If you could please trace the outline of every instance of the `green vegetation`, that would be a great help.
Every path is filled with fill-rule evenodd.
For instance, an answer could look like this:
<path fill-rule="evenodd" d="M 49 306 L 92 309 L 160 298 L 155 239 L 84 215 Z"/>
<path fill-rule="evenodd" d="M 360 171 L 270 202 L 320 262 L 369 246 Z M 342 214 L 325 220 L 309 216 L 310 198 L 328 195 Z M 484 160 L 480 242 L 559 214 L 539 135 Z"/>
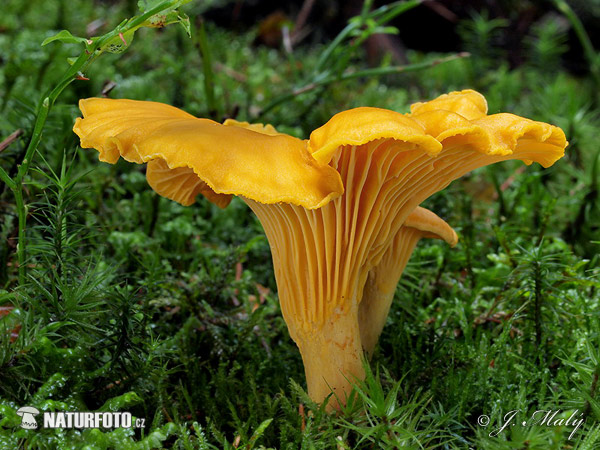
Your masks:
<path fill-rule="evenodd" d="M 591 449 L 600 446 L 600 304 L 599 261 L 600 183 L 598 56 L 573 10 L 564 1 L 556 0 L 556 14 L 535 23 L 528 32 L 522 64 L 511 67 L 498 41 L 509 21 L 480 11 L 457 27 L 467 55 L 406 52 L 410 65 L 399 67 L 386 56 L 377 67 L 368 67 L 363 42 L 373 34 L 393 32 L 389 21 L 419 4 L 412 1 L 375 9 L 370 3 L 332 40 L 272 48 L 255 44 L 259 26 L 235 32 L 200 18 L 218 2 L 155 1 L 129 2 L 5 0 L 0 19 L 0 141 L 18 130 L 0 149 L 0 449 L 301 449 L 437 448 L 446 449 Z M 358 106 L 376 106 L 405 112 L 410 103 L 467 87 L 481 91 L 488 100 L 491 112 L 506 111 L 561 126 L 570 142 L 566 157 L 549 169 L 510 162 L 480 170 L 456 182 L 424 203 L 455 228 L 461 239 L 454 250 L 437 241 L 420 242 L 404 275 L 366 380 L 340 415 L 329 415 L 305 395 L 302 361 L 280 315 L 268 244 L 258 221 L 238 198 L 223 211 L 203 200 L 187 208 L 156 195 L 146 184 L 143 168 L 124 163 L 99 164 L 95 150 L 82 150 L 72 130 L 78 99 L 100 95 L 167 102 L 198 116 L 269 122 L 284 132 L 303 137 L 339 111 Z M 25 404 L 46 411 L 128 411 L 145 421 L 145 429 L 22 429 L 16 411 Z M 493 436 L 511 410 L 519 410 L 519 423 L 538 410 L 561 410 L 554 420 L 583 412 L 585 423 L 569 438 L 574 426 L 511 426 Z M 589 75 L 575 77 L 564 68 L 563 57 L 580 41 L 567 39 L 570 26 L 583 45 Z M 155 29 L 156 20 L 182 24 Z M 481 415 L 489 416 L 489 426 L 477 424 Z M 102 36 L 90 42 L 75 37 Z"/>

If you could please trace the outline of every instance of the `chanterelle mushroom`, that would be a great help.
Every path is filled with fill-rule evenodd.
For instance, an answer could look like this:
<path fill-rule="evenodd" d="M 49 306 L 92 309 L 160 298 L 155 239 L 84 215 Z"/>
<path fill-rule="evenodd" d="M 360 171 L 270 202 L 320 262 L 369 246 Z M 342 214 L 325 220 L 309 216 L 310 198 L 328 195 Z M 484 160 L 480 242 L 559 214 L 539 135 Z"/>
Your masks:
<path fill-rule="evenodd" d="M 232 195 L 240 195 L 259 217 L 270 243 L 281 308 L 288 328 L 302 355 L 310 397 L 319 403 L 333 391 L 337 399 L 328 404 L 334 408 L 344 401 L 354 378 L 363 378 L 362 351 L 372 352 L 388 309 L 390 286 L 383 286 L 381 280 L 397 281 L 415 240 L 430 233 L 453 243 L 456 237 L 435 218 L 416 209 L 422 201 L 468 171 L 510 158 L 549 166 L 562 157 L 567 144 L 564 133 L 557 127 L 509 114 L 487 115 L 487 101 L 475 91 L 468 90 L 440 96 L 431 102 L 412 104 L 410 115 L 369 107 L 343 111 L 312 133 L 308 141 L 278 133 L 273 127 L 227 121 L 224 125 L 194 117 L 178 109 L 159 103 L 95 98 L 79 101 L 84 118 L 77 119 L 74 129 L 84 147 L 97 148 L 102 161 L 114 163 L 120 156 L 131 162 L 148 163 L 147 181 L 159 194 L 189 206 L 199 193 L 221 206 L 226 206 Z M 426 227 L 427 215 L 434 225 Z M 412 212 L 415 220 L 406 222 Z"/>

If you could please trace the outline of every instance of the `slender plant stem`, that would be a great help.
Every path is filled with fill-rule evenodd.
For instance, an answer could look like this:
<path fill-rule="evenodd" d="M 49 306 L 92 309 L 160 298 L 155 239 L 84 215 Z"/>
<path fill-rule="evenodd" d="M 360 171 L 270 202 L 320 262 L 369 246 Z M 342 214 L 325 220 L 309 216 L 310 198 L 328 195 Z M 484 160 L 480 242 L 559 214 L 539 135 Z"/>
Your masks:
<path fill-rule="evenodd" d="M 12 179 L 5 170 L 0 167 L 0 179 L 12 190 L 16 189 L 16 185 Z"/>
<path fill-rule="evenodd" d="M 18 219 L 18 239 L 17 246 L 18 264 L 19 282 L 21 285 L 25 281 L 26 273 L 25 267 L 26 253 L 26 241 L 25 237 L 27 213 L 26 205 L 24 204 L 22 187 L 19 186 L 13 190 Z"/>
<path fill-rule="evenodd" d="M 587 60 L 590 65 L 590 70 L 598 86 L 600 86 L 600 68 L 598 55 L 582 23 L 577 15 L 565 0 L 554 0 L 556 7 L 564 14 L 571 24 L 583 48 Z"/>
<path fill-rule="evenodd" d="M 151 17 L 160 12 L 184 3 L 180 0 L 166 0 L 133 19 L 123 21 L 112 31 L 100 37 L 92 39 L 88 42 L 85 49 L 66 71 L 56 86 L 48 93 L 43 95 L 38 110 L 31 138 L 14 180 L 0 167 L 0 177 L 14 193 L 19 225 L 17 250 L 19 282 L 20 286 L 26 281 L 26 250 L 27 246 L 26 235 L 27 208 L 24 202 L 23 191 L 23 182 L 29 170 L 30 165 L 41 139 L 43 130 L 49 113 L 54 103 L 64 89 L 76 79 L 78 74 L 86 69 L 103 51 L 103 47 L 111 40 L 126 32 L 138 29 Z"/>
<path fill-rule="evenodd" d="M 590 391 L 590 398 L 586 402 L 583 409 L 583 413 L 584 417 L 587 416 L 591 408 L 591 403 L 595 398 L 598 381 L 600 374 L 600 366 L 596 366 L 592 380 Z"/>
<path fill-rule="evenodd" d="M 327 65 L 330 58 L 341 43 L 364 24 L 365 17 L 368 11 L 362 10 L 363 23 L 356 21 L 350 22 L 336 37 L 327 47 L 319 58 L 315 67 L 316 72 L 322 71 Z M 370 18 L 380 24 L 384 23 L 396 16 L 418 5 L 420 1 L 414 0 L 407 2 L 397 2 L 387 5 L 382 6 L 370 13 Z M 368 36 L 364 36 L 361 41 L 362 42 Z M 351 53 L 347 51 L 344 53 L 348 54 Z"/>
<path fill-rule="evenodd" d="M 23 134 L 23 130 L 21 129 L 17 129 L 16 131 L 12 133 L 5 139 L 1 142 L 0 143 L 0 152 L 4 151 L 7 148 Z"/>
<path fill-rule="evenodd" d="M 198 41 L 202 57 L 202 65 L 204 77 L 204 85 L 207 103 L 209 111 L 214 120 L 218 117 L 219 113 L 215 99 L 214 90 L 214 74 L 210 49 L 210 46 L 207 39 L 205 29 L 204 22 L 201 22 L 198 34 Z"/>

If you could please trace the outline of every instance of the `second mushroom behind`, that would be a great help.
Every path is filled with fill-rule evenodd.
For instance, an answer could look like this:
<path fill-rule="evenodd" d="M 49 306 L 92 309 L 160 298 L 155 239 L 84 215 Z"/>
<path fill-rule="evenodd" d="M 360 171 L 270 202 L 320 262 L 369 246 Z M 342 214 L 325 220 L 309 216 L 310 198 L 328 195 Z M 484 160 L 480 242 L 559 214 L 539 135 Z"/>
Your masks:
<path fill-rule="evenodd" d="M 377 265 L 370 270 L 359 306 L 359 326 L 363 348 L 369 358 L 371 357 L 384 326 L 401 276 L 418 242 L 423 238 L 436 238 L 444 240 L 453 248 L 458 242 L 458 237 L 454 230 L 444 221 L 432 212 L 424 208 L 417 207 L 408 217 Z"/>
<path fill-rule="evenodd" d="M 135 163 L 150 162 L 147 173 L 149 184 L 160 194 L 189 206 L 199 193 L 224 208 L 232 195 L 240 195 L 260 219 L 270 244 L 281 309 L 291 335 L 302 353 L 309 395 L 319 403 L 334 393 L 327 406 L 332 409 L 344 404 L 354 381 L 364 378 L 364 352 L 371 354 L 384 324 L 395 287 L 413 248 L 420 237 L 440 237 L 454 246 L 457 237 L 448 225 L 435 215 L 417 207 L 422 201 L 472 169 L 513 158 L 549 166 L 563 156 L 567 142 L 560 128 L 509 114 L 488 115 L 485 98 L 472 90 L 443 95 L 430 102 L 415 104 L 408 115 L 375 108 L 358 108 L 339 113 L 304 141 L 277 132 L 274 128 L 229 121 L 224 125 L 198 118 L 166 105 L 122 100 L 92 99 L 80 101 L 84 119 L 78 119 L 73 130 L 81 137 L 82 146 L 98 148 L 102 160 L 113 163 L 121 156 Z"/>

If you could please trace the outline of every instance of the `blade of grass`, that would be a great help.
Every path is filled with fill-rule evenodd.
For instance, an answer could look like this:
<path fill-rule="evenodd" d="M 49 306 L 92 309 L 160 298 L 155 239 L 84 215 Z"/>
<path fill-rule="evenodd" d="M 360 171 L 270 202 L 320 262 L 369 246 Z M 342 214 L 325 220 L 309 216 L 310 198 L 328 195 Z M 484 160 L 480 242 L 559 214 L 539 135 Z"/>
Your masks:
<path fill-rule="evenodd" d="M 362 21 L 351 21 L 336 37 L 327 47 L 318 60 L 314 70 L 318 73 L 322 71 L 335 51 L 347 37 L 351 35 L 353 31 L 359 29 L 367 19 L 372 19 L 378 26 L 405 12 L 417 6 L 422 2 L 419 0 L 404 2 L 397 2 L 383 6 L 375 10 L 372 13 L 365 15 L 363 10 Z"/>
<path fill-rule="evenodd" d="M 600 67 L 598 54 L 594 48 L 589 36 L 580 20 L 568 3 L 564 0 L 554 0 L 554 3 L 559 10 L 564 14 L 571 24 L 583 48 L 585 56 L 590 66 L 590 70 L 596 82 L 596 84 L 600 86 Z"/>
<path fill-rule="evenodd" d="M 204 77 L 204 87 L 210 118 L 216 119 L 219 113 L 215 100 L 214 87 L 214 74 L 210 49 L 206 35 L 204 22 L 201 22 L 198 33 L 198 41 L 202 57 L 202 65 Z"/>

